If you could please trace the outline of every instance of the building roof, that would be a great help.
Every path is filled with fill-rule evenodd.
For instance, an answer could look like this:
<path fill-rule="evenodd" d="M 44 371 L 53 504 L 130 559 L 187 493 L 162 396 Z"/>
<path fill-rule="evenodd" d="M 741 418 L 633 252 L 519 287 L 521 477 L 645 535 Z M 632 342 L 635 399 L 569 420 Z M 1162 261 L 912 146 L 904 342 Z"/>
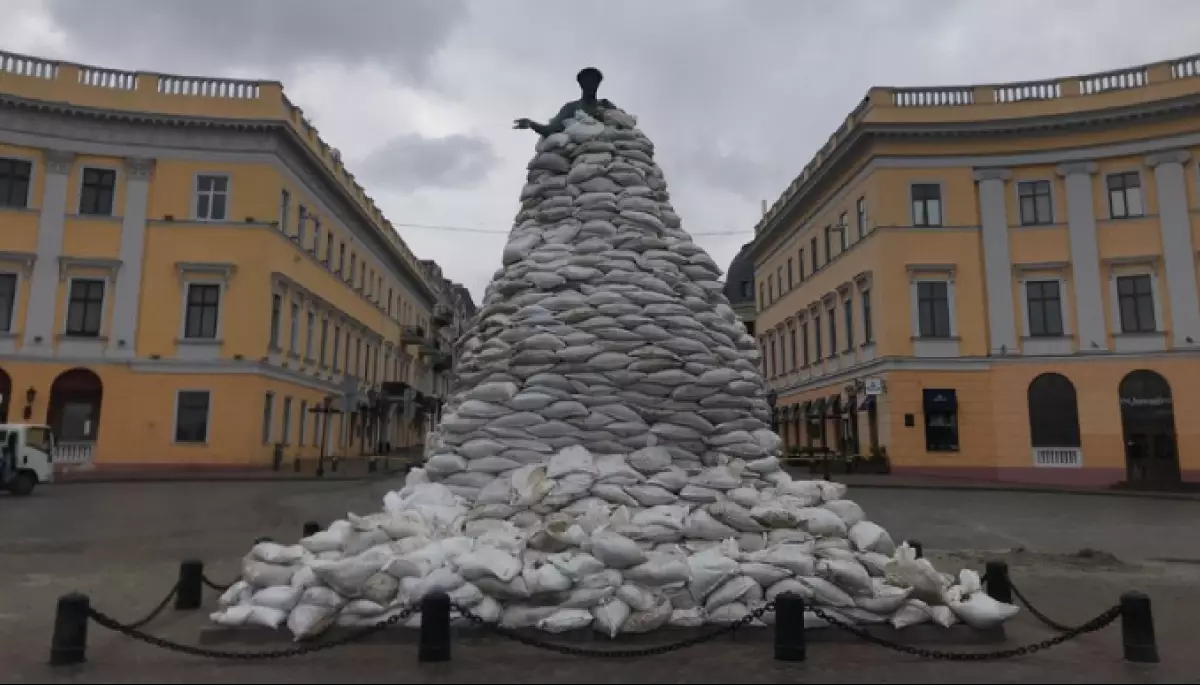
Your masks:
<path fill-rule="evenodd" d="M 731 262 L 727 270 L 724 292 L 730 303 L 735 305 L 755 301 L 752 287 L 747 298 L 742 287 L 743 282 L 754 282 L 754 265 L 748 254 L 748 250 L 752 243 L 745 243 Z"/>

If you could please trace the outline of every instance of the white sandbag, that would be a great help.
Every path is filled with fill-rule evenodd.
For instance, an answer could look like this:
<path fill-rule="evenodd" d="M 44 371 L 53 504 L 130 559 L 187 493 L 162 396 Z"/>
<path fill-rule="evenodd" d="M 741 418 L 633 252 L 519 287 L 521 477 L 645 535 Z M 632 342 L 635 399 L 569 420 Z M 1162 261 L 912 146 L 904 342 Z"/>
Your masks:
<path fill-rule="evenodd" d="M 255 609 L 252 605 L 245 604 L 245 605 L 232 606 L 226 607 L 210 614 L 209 619 L 217 625 L 225 627 L 240 627 L 246 625 Z"/>
<path fill-rule="evenodd" d="M 932 605 L 940 605 L 944 603 L 944 594 L 951 584 L 925 559 L 915 559 L 903 558 L 898 550 L 897 557 L 888 564 L 885 578 L 889 583 L 897 587 L 913 589 L 912 597 Z"/>
<path fill-rule="evenodd" d="M 560 570 L 551 563 L 526 565 L 522 572 L 522 577 L 531 595 L 556 592 L 564 592 L 571 589 L 572 581 Z"/>
<path fill-rule="evenodd" d="M 336 591 L 326 587 L 311 587 L 304 590 L 300 598 L 300 604 L 305 604 L 340 609 L 347 603 L 345 599 L 339 595 Z"/>
<path fill-rule="evenodd" d="M 882 554 L 893 554 L 896 548 L 892 539 L 885 529 L 872 522 L 863 520 L 853 525 L 848 532 L 848 538 L 858 551 L 867 552 L 874 552 Z M 835 503 L 828 503 L 827 507 Z"/>
<path fill-rule="evenodd" d="M 503 607 L 500 625 L 509 629 L 531 628 L 543 619 L 552 615 L 558 611 L 557 607 L 531 606 L 514 604 Z"/>
<path fill-rule="evenodd" d="M 865 514 L 860 506 L 856 503 L 850 500 L 836 500 L 822 504 L 822 507 L 831 511 L 838 515 L 844 522 L 847 526 L 851 527 L 865 519 Z"/>
<path fill-rule="evenodd" d="M 296 564 L 309 559 L 311 555 L 306 553 L 306 549 L 300 545 L 286 546 L 271 542 L 262 542 L 255 545 L 250 552 L 250 557 L 259 561 L 271 564 L 288 565 Z"/>
<path fill-rule="evenodd" d="M 523 467 L 514 471 L 511 477 L 513 493 L 512 505 L 516 507 L 530 507 L 539 502 L 553 488 L 553 482 L 547 479 L 546 467 L 542 465 L 532 464 Z"/>
<path fill-rule="evenodd" d="M 438 591 L 448 593 L 452 592 L 462 586 L 465 582 L 462 577 L 447 567 L 435 568 L 429 575 L 422 578 L 404 578 L 400 580 L 401 589 L 410 602 L 416 603 L 422 600 L 427 594 Z"/>
<path fill-rule="evenodd" d="M 362 598 L 382 604 L 390 604 L 395 598 L 399 588 L 399 580 L 393 576 L 381 572 L 373 575 L 363 584 L 360 594 Z"/>
<path fill-rule="evenodd" d="M 603 603 L 614 596 L 617 588 L 613 587 L 595 588 L 581 588 L 577 587 L 560 596 L 558 604 L 561 608 L 590 609 Z"/>
<path fill-rule="evenodd" d="M 731 501 L 749 510 L 760 504 L 763 499 L 762 494 L 758 490 L 748 487 L 740 487 L 726 492 L 726 497 Z"/>
<path fill-rule="evenodd" d="M 810 507 L 799 510 L 798 514 L 804 528 L 813 535 L 824 537 L 845 537 L 847 533 L 847 527 L 845 523 L 838 515 L 827 509 L 816 507 Z"/>
<path fill-rule="evenodd" d="M 425 465 L 426 471 L 432 475 L 436 475 L 443 476 L 464 471 L 467 469 L 467 463 L 465 458 L 457 454 L 449 453 L 443 453 L 431 456 Z"/>
<path fill-rule="evenodd" d="M 311 564 L 311 568 L 321 582 L 346 597 L 359 597 L 363 586 L 369 578 L 380 571 L 387 559 L 370 555 L 361 555 L 334 561 L 316 561 Z"/>
<path fill-rule="evenodd" d="M 662 597 L 648 588 L 643 587 L 633 584 L 627 583 L 616 589 L 616 597 L 627 605 L 634 611 L 648 611 L 662 601 Z"/>
<path fill-rule="evenodd" d="M 300 604 L 290 611 L 287 618 L 287 626 L 295 641 L 300 641 L 319 635 L 332 625 L 337 614 L 337 609 L 332 607 L 318 605 Z"/>
<path fill-rule="evenodd" d="M 604 570 L 574 580 L 574 584 L 576 588 L 588 589 L 609 588 L 617 588 L 621 586 L 623 582 L 623 576 L 621 572 L 614 569 L 604 569 Z"/>
<path fill-rule="evenodd" d="M 786 569 L 799 576 L 811 576 L 815 573 L 816 563 L 811 551 L 811 547 L 806 544 L 783 544 L 770 547 L 760 552 L 749 553 L 743 556 L 748 561 L 757 562 L 776 566 Z"/>
<path fill-rule="evenodd" d="M 248 603 L 253 594 L 253 589 L 247 581 L 243 580 L 239 580 L 231 585 L 221 596 L 218 602 L 219 606 L 226 608 Z"/>
<path fill-rule="evenodd" d="M 254 587 L 258 588 L 290 584 L 295 573 L 300 569 L 296 566 L 287 566 L 271 564 L 246 558 L 243 562 L 242 571 L 242 579 Z"/>
<path fill-rule="evenodd" d="M 821 560 L 816 565 L 816 570 L 818 575 L 829 580 L 853 596 L 869 596 L 875 591 L 870 577 L 865 568 L 856 561 L 848 561 L 835 559 Z"/>
<path fill-rule="evenodd" d="M 603 528 L 593 533 L 590 539 L 591 543 L 590 553 L 607 567 L 617 569 L 626 569 L 643 563 L 648 559 L 645 551 L 635 542 L 627 537 L 618 534 L 608 529 Z"/>
<path fill-rule="evenodd" d="M 679 628 L 692 628 L 704 625 L 706 619 L 703 608 L 697 607 L 686 609 L 674 609 L 668 622 L 668 625 Z"/>
<path fill-rule="evenodd" d="M 371 617 L 383 614 L 388 608 L 372 601 L 363 599 L 348 601 L 340 612 L 343 615 L 362 617 Z"/>
<path fill-rule="evenodd" d="M 774 472 L 780 469 L 778 458 L 774 456 L 770 456 L 750 461 L 746 463 L 746 469 L 751 472 L 758 474 L 764 474 Z"/>
<path fill-rule="evenodd" d="M 741 486 L 741 478 L 728 466 L 716 466 L 704 470 L 689 479 L 689 485 L 715 490 L 731 490 Z"/>
<path fill-rule="evenodd" d="M 285 623 L 288 613 L 275 608 L 262 606 L 252 606 L 249 615 L 244 624 L 245 625 L 259 626 L 273 629 L 277 629 Z"/>
<path fill-rule="evenodd" d="M 325 530 L 304 538 L 300 540 L 300 545 L 314 554 L 331 551 L 341 551 L 354 531 L 353 526 L 349 521 L 336 521 Z"/>
<path fill-rule="evenodd" d="M 650 485 L 656 485 L 672 492 L 677 493 L 681 491 L 688 483 L 688 476 L 687 472 L 680 468 L 674 466 L 657 473 L 646 482 Z"/>
<path fill-rule="evenodd" d="M 581 473 L 583 474 L 598 475 L 598 471 L 591 453 L 583 447 L 577 445 L 565 448 L 551 457 L 547 466 L 547 476 L 552 479 L 560 478 L 569 474 Z"/>
<path fill-rule="evenodd" d="M 981 577 L 974 569 L 965 568 L 959 571 L 959 586 L 964 597 L 970 595 L 981 592 L 983 590 Z"/>
<path fill-rule="evenodd" d="M 595 557 L 584 552 L 569 551 L 550 555 L 548 561 L 555 566 L 575 583 L 585 577 L 600 573 L 605 570 L 604 564 Z"/>
<path fill-rule="evenodd" d="M 454 605 L 470 608 L 474 607 L 483 601 L 485 596 L 482 590 L 477 585 L 467 582 L 453 591 L 448 593 L 449 598 Z"/>
<path fill-rule="evenodd" d="M 509 582 L 521 572 L 521 562 L 509 553 L 490 546 L 482 546 L 457 558 L 458 573 L 466 580 L 473 580 L 488 576 L 494 577 L 503 582 Z"/>
<path fill-rule="evenodd" d="M 895 611 L 889 622 L 897 630 L 910 626 L 932 621 L 933 617 L 927 605 L 919 600 L 908 599 Z"/>
<path fill-rule="evenodd" d="M 842 607 L 849 607 L 854 606 L 854 600 L 850 595 L 837 586 L 823 578 L 808 576 L 795 579 L 811 591 L 810 599 L 816 604 L 821 606 Z"/>
<path fill-rule="evenodd" d="M 705 601 L 705 611 L 711 616 L 718 608 L 734 602 L 740 602 L 744 604 L 753 601 L 760 601 L 763 597 L 763 591 L 761 586 L 751 578 L 744 576 L 737 576 L 728 580 L 710 594 Z"/>
<path fill-rule="evenodd" d="M 633 514 L 631 525 L 639 527 L 656 526 L 661 526 L 683 531 L 690 507 L 684 505 L 658 505 Z"/>
<path fill-rule="evenodd" d="M 718 587 L 728 579 L 738 574 L 740 570 L 740 565 L 736 560 L 726 556 L 718 547 L 691 555 L 687 561 L 687 566 L 690 576 L 689 588 L 694 598 L 698 601 L 703 601 Z"/>
<path fill-rule="evenodd" d="M 650 446 L 636 451 L 630 455 L 627 460 L 630 465 L 644 474 L 651 474 L 666 470 L 671 467 L 672 463 L 671 453 L 664 447 L 660 446 Z"/>
<path fill-rule="evenodd" d="M 719 501 L 705 505 L 705 510 L 716 520 L 740 532 L 751 533 L 759 533 L 765 530 L 764 526 L 754 519 L 750 510 L 732 501 Z"/>
<path fill-rule="evenodd" d="M 433 566 L 428 561 L 401 556 L 397 556 L 387 560 L 381 568 L 381 571 L 398 579 L 410 577 L 422 577 L 432 570 Z"/>
<path fill-rule="evenodd" d="M 592 627 L 599 632 L 613 639 L 620 632 L 624 623 L 631 614 L 630 606 L 618 598 L 613 598 L 591 609 L 593 620 Z"/>
<path fill-rule="evenodd" d="M 872 595 L 855 597 L 855 602 L 858 607 L 877 614 L 886 615 L 891 615 L 898 611 L 907 601 L 912 593 L 911 589 L 898 588 L 884 585 L 876 588 Z"/>
<path fill-rule="evenodd" d="M 614 504 L 629 506 L 634 507 L 641 506 L 639 502 L 631 496 L 625 491 L 625 486 L 613 484 L 597 484 L 592 487 L 591 492 L 593 496 Z"/>
<path fill-rule="evenodd" d="M 847 484 L 822 480 L 816 481 L 821 491 L 822 502 L 827 502 L 843 499 L 848 488 Z"/>
<path fill-rule="evenodd" d="M 720 540 L 731 537 L 736 537 L 738 531 L 714 519 L 704 508 L 698 508 L 687 517 L 682 531 L 687 538 L 707 540 Z"/>
<path fill-rule="evenodd" d="M 720 625 L 726 625 L 742 621 L 750 612 L 746 605 L 739 602 L 736 602 L 723 605 L 710 612 L 706 611 L 708 623 Z"/>
<path fill-rule="evenodd" d="M 633 612 L 622 626 L 622 633 L 640 634 L 653 631 L 665 625 L 670 618 L 673 612 L 671 604 L 664 600 L 650 610 Z"/>
<path fill-rule="evenodd" d="M 265 588 L 254 593 L 251 599 L 252 605 L 278 609 L 284 612 L 290 611 L 299 601 L 303 591 L 288 585 Z"/>
<path fill-rule="evenodd" d="M 633 582 L 651 586 L 659 586 L 679 582 L 686 582 L 690 579 L 689 565 L 685 562 L 671 557 L 653 556 L 641 564 L 631 567 L 624 571 L 625 578 Z"/>
<path fill-rule="evenodd" d="M 648 507 L 673 503 L 679 499 L 675 494 L 666 489 L 659 486 L 649 485 L 634 485 L 625 487 L 625 492 L 635 499 L 642 506 Z"/>
<path fill-rule="evenodd" d="M 752 579 L 764 588 L 768 588 L 781 581 L 794 575 L 792 571 L 776 565 L 758 562 L 742 562 L 739 567 L 739 572 L 743 575 Z"/>
<path fill-rule="evenodd" d="M 486 624 L 494 624 L 499 621 L 503 610 L 499 602 L 492 598 L 484 596 L 478 605 L 475 606 L 470 610 Z"/>
<path fill-rule="evenodd" d="M 778 500 L 766 502 L 752 508 L 750 512 L 752 517 L 763 525 L 770 528 L 778 528 L 791 529 L 799 525 L 800 519 L 799 510 L 786 506 Z"/>
<path fill-rule="evenodd" d="M 981 630 L 989 629 L 999 625 L 1016 615 L 1020 608 L 1014 605 L 1000 602 L 981 592 L 977 592 L 961 601 L 950 602 L 949 606 L 957 618 L 973 628 Z"/>
<path fill-rule="evenodd" d="M 822 503 L 822 481 L 791 481 L 789 482 L 777 483 L 776 487 L 780 495 L 790 495 L 803 501 L 803 506 L 809 507 Z"/>
<path fill-rule="evenodd" d="M 811 600 L 813 593 L 811 588 L 798 580 L 793 578 L 780 580 L 766 589 L 765 596 L 766 601 L 775 601 L 778 596 L 784 594 L 793 594 L 799 596 L 807 601 Z"/>
<path fill-rule="evenodd" d="M 559 609 L 552 614 L 538 621 L 536 627 L 542 631 L 556 634 L 588 627 L 593 622 L 593 617 L 590 611 L 581 609 Z"/>
<path fill-rule="evenodd" d="M 645 477 L 637 470 L 630 466 L 623 455 L 619 454 L 595 455 L 595 464 L 598 475 L 597 483 L 617 485 L 632 485 L 642 482 Z"/>
<path fill-rule="evenodd" d="M 718 501 L 721 497 L 720 491 L 713 489 L 695 485 L 689 483 L 679 492 L 679 497 L 690 502 L 701 503 L 712 503 Z"/>
<path fill-rule="evenodd" d="M 858 560 L 873 578 L 882 578 L 886 576 L 887 566 L 891 559 L 886 555 L 873 552 L 861 552 L 856 555 Z"/>

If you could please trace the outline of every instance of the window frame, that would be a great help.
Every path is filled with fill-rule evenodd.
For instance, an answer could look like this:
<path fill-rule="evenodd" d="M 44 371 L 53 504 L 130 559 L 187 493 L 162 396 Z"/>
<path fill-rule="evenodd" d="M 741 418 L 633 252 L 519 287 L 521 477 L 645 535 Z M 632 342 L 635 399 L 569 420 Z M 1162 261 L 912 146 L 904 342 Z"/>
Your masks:
<path fill-rule="evenodd" d="M 0 158 L 0 162 L 6 162 L 12 164 L 13 171 L 0 178 L 9 179 L 10 184 L 15 182 L 11 179 L 21 179 L 20 175 L 15 173 L 16 165 L 22 164 L 27 165 L 27 175 L 24 179 L 25 191 L 21 204 L 11 204 L 14 188 L 11 184 L 8 189 L 7 196 L 0 195 L 0 209 L 21 210 L 31 209 L 33 194 L 34 183 L 37 176 L 37 162 L 32 158 L 16 155 L 5 155 Z"/>
<path fill-rule="evenodd" d="M 1022 280 L 1022 288 L 1024 295 L 1026 326 L 1026 336 L 1032 338 L 1060 338 L 1067 336 L 1066 313 L 1064 307 L 1064 281 L 1060 278 L 1051 278 L 1033 277 Z M 1058 332 L 1051 332 L 1047 329 L 1039 332 L 1035 326 L 1034 309 L 1033 305 L 1035 301 L 1030 286 L 1036 285 L 1040 290 L 1050 283 L 1055 285 L 1057 291 L 1054 298 L 1045 297 L 1040 291 L 1037 301 L 1042 303 L 1043 316 L 1041 324 L 1045 326 L 1045 304 L 1053 299 L 1058 304 Z"/>
<path fill-rule="evenodd" d="M 68 279 L 68 283 L 66 291 L 67 303 L 63 324 L 63 336 L 80 339 L 96 339 L 103 338 L 108 304 L 109 279 L 104 278 L 76 276 Z M 100 295 L 97 329 L 95 333 L 89 333 L 81 331 L 71 332 L 72 305 L 75 299 L 74 294 L 75 284 L 79 282 L 98 283 L 101 287 L 101 297 Z M 86 309 L 84 315 L 86 324 Z"/>
<path fill-rule="evenodd" d="M 859 288 L 859 296 L 861 316 L 863 323 L 863 345 L 873 344 L 875 342 L 873 334 L 872 307 L 872 299 L 871 295 L 872 289 L 868 287 Z"/>
<path fill-rule="evenodd" d="M 939 228 L 945 226 L 945 194 L 942 182 L 914 182 L 909 183 L 910 209 L 910 218 L 913 227 L 922 228 Z M 936 188 L 937 192 L 936 198 L 925 197 L 918 199 L 916 193 L 919 189 Z M 936 223 L 929 220 L 929 207 L 931 202 L 936 202 L 938 215 Z M 918 201 L 921 205 L 922 221 L 918 221 L 917 210 Z"/>
<path fill-rule="evenodd" d="M 857 239 L 861 239 L 867 235 L 867 208 L 865 196 L 860 196 L 856 202 L 856 217 Z"/>
<path fill-rule="evenodd" d="M 272 391 L 266 391 L 264 395 L 264 399 L 261 432 L 262 442 L 265 445 L 273 445 L 274 429 L 274 407 L 275 393 Z"/>
<path fill-rule="evenodd" d="M 289 314 L 290 318 L 289 335 L 289 343 L 288 354 L 299 359 L 300 354 L 299 349 L 300 315 L 303 308 L 302 303 L 299 299 L 291 298 L 289 302 Z"/>
<path fill-rule="evenodd" d="M 849 353 L 853 352 L 855 347 L 854 330 L 854 311 L 853 302 L 854 300 L 852 292 L 845 292 L 842 299 L 844 327 L 846 328 L 846 344 L 844 352 Z"/>
<path fill-rule="evenodd" d="M 307 444 L 305 435 L 308 422 L 309 405 L 307 400 L 302 399 L 299 404 L 297 446 L 304 446 Z"/>
<path fill-rule="evenodd" d="M 1156 276 L 1155 272 L 1131 272 L 1115 275 L 1113 287 L 1116 294 L 1116 316 L 1117 332 L 1121 334 L 1134 335 L 1142 335 L 1160 333 L 1161 315 L 1157 289 Z M 1152 318 L 1152 328 L 1146 329 L 1127 330 L 1123 304 L 1126 297 L 1134 297 L 1134 316 L 1141 324 L 1141 320 L 1138 298 L 1149 297 L 1149 313 Z M 1144 293 L 1135 292 L 1131 295 L 1122 295 L 1121 290 L 1122 280 L 1134 280 L 1143 278 L 1148 285 L 1148 292 Z"/>
<path fill-rule="evenodd" d="M 801 343 L 803 358 L 803 364 L 801 368 L 808 368 L 811 364 L 811 349 L 809 337 L 809 320 L 806 318 L 801 320 L 800 325 L 802 342 Z"/>
<path fill-rule="evenodd" d="M 840 252 L 844 252 L 848 249 L 850 244 L 849 238 L 848 211 L 842 211 L 839 216 L 837 228 L 840 235 Z"/>
<path fill-rule="evenodd" d="M 828 335 L 830 347 L 830 358 L 836 356 L 839 351 L 837 327 L 837 301 L 835 297 L 833 301 L 825 305 L 825 309 L 830 323 L 828 327 Z"/>
<path fill-rule="evenodd" d="M 203 279 L 192 279 L 184 282 L 183 305 L 183 319 L 180 340 L 187 341 L 220 341 L 222 332 L 222 323 L 223 303 L 225 286 L 224 281 Z M 191 296 L 192 288 L 197 287 L 216 288 L 217 296 L 215 307 L 214 327 L 212 336 L 193 336 L 189 334 L 189 325 L 192 305 Z M 205 303 L 200 305 L 202 307 L 206 307 Z"/>
<path fill-rule="evenodd" d="M 192 220 L 199 222 L 228 222 L 231 214 L 232 176 L 227 172 L 198 172 L 194 175 L 192 189 Z M 224 209 L 223 216 L 219 218 L 212 216 L 212 198 L 219 194 L 214 190 L 202 191 L 200 187 L 201 180 L 206 178 L 223 178 L 225 182 L 225 190 L 221 194 L 224 198 Z M 208 216 L 200 217 L 200 198 L 202 193 L 207 193 L 209 198 L 208 211 Z"/>
<path fill-rule="evenodd" d="M 115 217 L 117 205 L 117 191 L 120 180 L 118 169 L 114 167 L 101 165 L 87 165 L 80 167 L 76 200 L 76 212 L 77 216 L 102 217 Z M 84 211 L 84 201 L 86 193 L 89 187 L 96 188 L 95 184 L 89 185 L 87 181 L 88 172 L 101 172 L 105 174 L 111 174 L 111 186 L 107 188 L 109 195 L 107 212 L 95 211 Z M 100 189 L 105 190 L 101 185 Z"/>
<path fill-rule="evenodd" d="M 196 388 L 184 388 L 176 391 L 175 396 L 172 431 L 172 444 L 179 445 L 208 445 L 211 438 L 213 394 L 210 389 Z M 180 410 L 183 404 L 183 398 L 184 394 L 203 394 L 206 398 L 203 428 L 203 438 L 198 440 L 185 440 L 179 438 L 180 422 Z"/>
<path fill-rule="evenodd" d="M 281 351 L 281 330 L 283 311 L 282 306 L 284 297 L 281 292 L 272 292 L 271 307 L 269 321 L 269 336 L 268 349 L 274 351 Z"/>
<path fill-rule="evenodd" d="M 7 307 L 8 313 L 8 317 L 0 317 L 0 336 L 13 335 L 14 331 L 16 309 L 20 299 L 20 292 L 22 277 L 20 272 L 4 269 L 0 269 L 0 281 L 4 281 L 11 276 L 13 285 L 10 300 L 6 303 L 0 300 L 0 308 Z"/>
<path fill-rule="evenodd" d="M 917 316 L 918 325 L 916 334 L 919 339 L 943 340 L 954 338 L 953 326 L 951 322 L 952 299 L 950 293 L 952 283 L 948 280 L 927 278 L 918 280 L 916 284 L 916 300 L 918 309 Z M 946 309 L 945 320 L 945 334 L 939 333 L 937 312 L 932 309 L 932 305 L 940 302 L 944 304 Z M 944 298 L 927 297 L 922 295 L 923 286 L 935 286 L 936 284 L 942 286 Z M 930 315 L 932 332 L 926 333 L 924 328 L 923 304 L 928 301 L 931 305 Z"/>
<path fill-rule="evenodd" d="M 1018 220 L 1021 226 L 1044 226 L 1053 225 L 1055 221 L 1054 192 L 1054 185 L 1052 181 L 1047 179 L 1031 179 L 1016 180 L 1015 187 Z M 1039 184 L 1044 184 L 1048 215 L 1044 219 L 1039 215 L 1037 201 L 1042 196 L 1039 192 Z M 1025 198 L 1031 198 L 1033 214 L 1032 220 L 1025 215 Z M 1023 192 L 1026 186 L 1032 186 L 1032 192 L 1028 194 Z"/>
<path fill-rule="evenodd" d="M 314 361 L 313 356 L 313 346 L 316 324 L 316 311 L 311 307 L 305 307 L 305 344 L 303 357 L 307 361 Z"/>
<path fill-rule="evenodd" d="M 1110 172 L 1105 174 L 1104 179 L 1107 200 L 1110 219 L 1114 220 L 1137 219 L 1146 217 L 1146 194 L 1141 172 L 1137 169 L 1133 170 Z M 1135 214 L 1129 213 L 1129 190 L 1136 187 L 1141 207 L 1139 213 Z M 1113 198 L 1115 192 L 1120 192 L 1124 206 L 1124 212 L 1119 215 L 1115 212 Z M 1122 187 L 1118 189 L 1112 188 L 1112 181 L 1115 177 L 1123 179 Z M 1123 183 L 1131 177 L 1137 179 L 1137 186 L 1130 186 Z"/>
<path fill-rule="evenodd" d="M 291 414 L 293 399 L 291 396 L 284 396 L 282 404 L 281 429 L 281 444 L 287 446 L 291 446 Z"/>

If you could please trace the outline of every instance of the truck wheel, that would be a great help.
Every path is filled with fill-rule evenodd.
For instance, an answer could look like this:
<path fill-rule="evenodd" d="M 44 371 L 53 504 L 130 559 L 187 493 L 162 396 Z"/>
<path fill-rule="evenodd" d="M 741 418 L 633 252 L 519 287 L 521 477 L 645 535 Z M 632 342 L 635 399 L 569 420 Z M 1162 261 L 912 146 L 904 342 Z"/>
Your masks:
<path fill-rule="evenodd" d="M 37 483 L 37 477 L 32 473 L 27 471 L 23 471 L 16 474 L 8 486 L 11 493 L 15 496 L 27 496 L 32 493 Z"/>

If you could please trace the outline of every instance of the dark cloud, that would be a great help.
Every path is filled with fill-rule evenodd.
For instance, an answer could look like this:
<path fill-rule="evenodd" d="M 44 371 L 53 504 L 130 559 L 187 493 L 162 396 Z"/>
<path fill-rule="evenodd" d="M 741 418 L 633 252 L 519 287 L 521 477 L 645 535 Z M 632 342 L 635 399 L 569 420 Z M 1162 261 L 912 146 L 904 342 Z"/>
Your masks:
<path fill-rule="evenodd" d="M 381 184 L 385 189 L 403 193 L 427 188 L 446 189 L 464 189 L 476 186 L 485 179 L 498 161 L 490 143 L 482 138 L 459 134 L 438 138 L 429 138 L 415 134 L 406 134 L 394 138 L 370 154 L 353 168 L 361 169 L 364 180 Z"/>
<path fill-rule="evenodd" d="M 104 55 L 111 65 L 129 69 L 170 70 L 182 73 L 248 71 L 261 77 L 284 77 L 305 66 L 326 62 L 376 64 L 401 80 L 418 84 L 428 80 L 433 58 L 467 16 L 464 0 L 180 0 L 48 0 L 48 10 L 53 20 L 79 49 Z"/>

